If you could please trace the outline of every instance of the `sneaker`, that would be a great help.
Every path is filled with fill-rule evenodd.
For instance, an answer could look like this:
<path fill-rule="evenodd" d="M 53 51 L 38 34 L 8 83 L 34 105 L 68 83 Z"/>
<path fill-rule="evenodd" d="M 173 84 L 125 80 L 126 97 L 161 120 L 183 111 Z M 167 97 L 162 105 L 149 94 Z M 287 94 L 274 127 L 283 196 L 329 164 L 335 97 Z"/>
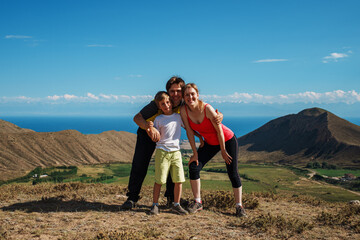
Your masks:
<path fill-rule="evenodd" d="M 158 215 L 160 213 L 159 208 L 157 205 L 153 205 L 151 208 L 150 212 L 148 213 L 151 215 Z"/>
<path fill-rule="evenodd" d="M 202 203 L 196 202 L 195 201 L 189 205 L 187 209 L 189 213 L 195 213 L 199 211 L 203 210 L 203 208 Z"/>
<path fill-rule="evenodd" d="M 189 213 L 184 209 L 182 208 L 181 205 L 174 206 L 174 204 L 171 209 L 172 209 L 172 211 L 180 215 L 186 215 Z"/>
<path fill-rule="evenodd" d="M 167 208 L 172 208 L 174 200 L 173 197 L 167 197 L 167 203 L 166 204 Z"/>
<path fill-rule="evenodd" d="M 236 209 L 236 216 L 239 217 L 246 217 L 247 215 L 244 208 L 241 206 L 237 206 Z"/>
<path fill-rule="evenodd" d="M 136 202 L 133 201 L 128 199 L 129 200 L 127 200 L 122 204 L 121 209 L 126 210 L 130 210 L 136 206 Z"/>

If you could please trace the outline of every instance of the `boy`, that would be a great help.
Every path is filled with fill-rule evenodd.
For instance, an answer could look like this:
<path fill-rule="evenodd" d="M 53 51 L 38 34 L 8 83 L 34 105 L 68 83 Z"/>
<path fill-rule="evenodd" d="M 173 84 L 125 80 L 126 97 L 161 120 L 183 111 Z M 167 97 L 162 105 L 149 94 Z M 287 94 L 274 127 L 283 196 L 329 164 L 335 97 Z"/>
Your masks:
<path fill-rule="evenodd" d="M 160 133 L 160 140 L 156 143 L 155 162 L 155 182 L 153 192 L 153 204 L 149 213 L 155 215 L 159 214 L 159 207 L 158 200 L 162 184 L 165 184 L 167 177 L 170 171 L 172 179 L 175 184 L 174 191 L 174 202 L 171 208 L 176 213 L 182 215 L 188 214 L 188 212 L 181 207 L 180 202 L 182 188 L 182 184 L 185 180 L 184 172 L 182 162 L 182 158 L 180 150 L 180 141 L 182 121 L 179 113 L 173 113 L 172 106 L 168 93 L 160 90 L 155 97 L 155 101 L 159 108 L 163 113 L 155 118 L 154 123 L 154 127 L 158 129 Z"/>

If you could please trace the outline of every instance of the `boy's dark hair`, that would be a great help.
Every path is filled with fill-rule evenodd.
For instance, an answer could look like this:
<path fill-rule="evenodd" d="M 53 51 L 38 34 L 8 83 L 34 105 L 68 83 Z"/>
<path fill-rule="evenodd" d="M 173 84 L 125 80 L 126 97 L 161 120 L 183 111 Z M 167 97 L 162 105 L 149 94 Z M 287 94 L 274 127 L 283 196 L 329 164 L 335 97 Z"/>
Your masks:
<path fill-rule="evenodd" d="M 169 94 L 165 91 L 161 91 L 157 92 L 157 93 L 154 98 L 155 102 L 157 105 L 157 107 L 160 101 L 161 101 L 166 97 L 170 98 Z"/>
<path fill-rule="evenodd" d="M 166 85 L 166 90 L 169 91 L 169 90 L 171 86 L 171 85 L 176 84 L 180 84 L 180 86 L 182 89 L 185 85 L 185 81 L 181 78 L 176 76 L 172 76 L 174 77 L 171 77 L 168 81 Z"/>

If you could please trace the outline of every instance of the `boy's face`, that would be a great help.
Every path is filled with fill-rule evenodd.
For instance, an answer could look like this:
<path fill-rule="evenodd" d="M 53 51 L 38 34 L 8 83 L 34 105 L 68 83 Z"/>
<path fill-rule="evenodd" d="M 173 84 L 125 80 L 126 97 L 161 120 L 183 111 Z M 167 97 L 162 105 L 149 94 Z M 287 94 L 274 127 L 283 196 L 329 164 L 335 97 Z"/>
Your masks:
<path fill-rule="evenodd" d="M 166 96 L 163 100 L 159 101 L 159 108 L 162 110 L 165 115 L 171 115 L 172 113 L 172 104 L 169 98 L 167 97 Z"/>

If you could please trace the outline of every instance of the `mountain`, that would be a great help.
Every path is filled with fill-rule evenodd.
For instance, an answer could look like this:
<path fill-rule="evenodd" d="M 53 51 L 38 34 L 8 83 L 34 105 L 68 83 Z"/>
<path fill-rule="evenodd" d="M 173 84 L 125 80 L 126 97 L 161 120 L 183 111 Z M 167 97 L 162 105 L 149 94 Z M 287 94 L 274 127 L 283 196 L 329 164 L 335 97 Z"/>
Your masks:
<path fill-rule="evenodd" d="M 288 115 L 272 120 L 261 127 L 246 135 L 238 139 L 240 150 L 240 160 L 242 161 L 292 163 L 290 164 L 304 163 L 314 161 L 325 162 L 338 165 L 347 166 L 360 166 L 360 126 L 351 123 L 321 108 L 310 108 L 302 111 L 297 114 Z"/>
<path fill-rule="evenodd" d="M 92 164 L 112 162 L 131 162 L 134 151 L 136 139 L 136 135 L 131 133 L 125 132 L 109 131 L 98 134 L 93 134 L 85 135 L 75 130 L 68 130 L 57 132 L 37 132 L 27 129 L 23 129 L 11 123 L 0 120 L 0 180 L 11 178 L 23 175 L 28 171 L 33 169 L 39 166 L 43 167 L 48 166 L 62 166 Z"/>

